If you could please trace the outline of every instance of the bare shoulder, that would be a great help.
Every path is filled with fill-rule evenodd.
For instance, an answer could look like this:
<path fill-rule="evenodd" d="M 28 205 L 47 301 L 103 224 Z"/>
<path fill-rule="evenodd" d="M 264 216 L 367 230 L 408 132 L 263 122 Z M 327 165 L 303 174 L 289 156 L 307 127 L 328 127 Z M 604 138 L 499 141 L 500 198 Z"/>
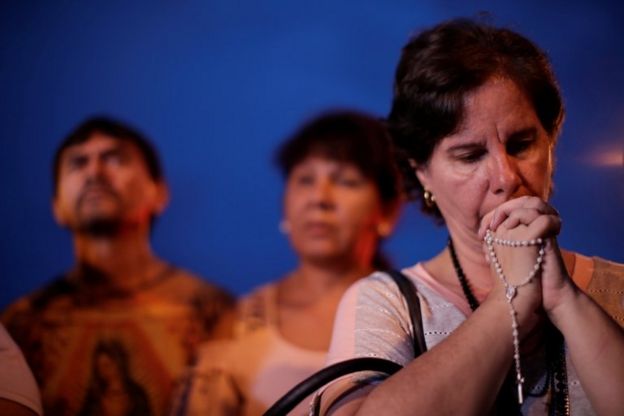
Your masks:
<path fill-rule="evenodd" d="M 259 303 L 264 303 L 268 300 L 275 297 L 278 290 L 279 281 L 272 281 L 253 288 L 248 293 L 244 294 L 238 298 L 237 303 L 238 310 L 242 311 Z"/>

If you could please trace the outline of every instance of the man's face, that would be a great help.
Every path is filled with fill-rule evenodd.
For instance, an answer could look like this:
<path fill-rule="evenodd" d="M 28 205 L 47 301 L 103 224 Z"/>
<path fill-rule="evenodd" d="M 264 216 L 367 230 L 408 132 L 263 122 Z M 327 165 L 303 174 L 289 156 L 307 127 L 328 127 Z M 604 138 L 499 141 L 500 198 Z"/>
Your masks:
<path fill-rule="evenodd" d="M 117 139 L 100 133 L 94 133 L 87 141 L 67 148 L 62 153 L 59 166 L 57 191 L 53 201 L 54 214 L 58 223 L 76 232 L 94 232 L 99 229 L 108 229 L 149 228 L 151 217 L 162 212 L 167 202 L 167 190 L 164 183 L 152 179 L 140 150 L 131 142 Z"/>

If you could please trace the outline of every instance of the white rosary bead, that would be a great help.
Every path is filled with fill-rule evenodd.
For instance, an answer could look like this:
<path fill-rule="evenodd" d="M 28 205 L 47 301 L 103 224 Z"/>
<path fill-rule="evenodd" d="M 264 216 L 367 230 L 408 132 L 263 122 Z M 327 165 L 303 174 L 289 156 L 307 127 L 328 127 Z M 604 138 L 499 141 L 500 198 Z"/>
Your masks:
<path fill-rule="evenodd" d="M 543 240 L 540 238 L 528 240 L 517 240 L 501 239 L 491 236 L 486 236 L 485 242 L 488 243 L 493 242 L 498 245 L 514 247 L 522 247 L 540 245 L 543 243 Z"/>
<path fill-rule="evenodd" d="M 513 306 L 512 301 L 516 294 L 518 288 L 531 282 L 533 277 L 538 273 L 541 268 L 544 254 L 545 254 L 543 240 L 540 238 L 528 240 L 506 240 L 495 238 L 491 230 L 487 230 L 484 240 L 487 246 L 490 259 L 493 265 L 497 275 L 503 283 L 506 289 L 505 294 L 510 310 L 510 314 L 512 321 L 512 333 L 514 352 L 514 356 L 518 393 L 518 398 L 519 404 L 523 404 L 523 387 L 524 379 L 521 372 L 519 332 L 519 325 L 516 318 L 517 313 Z M 516 285 L 510 284 L 503 272 L 503 271 L 493 246 L 494 243 L 499 245 L 511 247 L 525 247 L 538 245 L 540 246 L 534 267 L 523 281 Z"/>

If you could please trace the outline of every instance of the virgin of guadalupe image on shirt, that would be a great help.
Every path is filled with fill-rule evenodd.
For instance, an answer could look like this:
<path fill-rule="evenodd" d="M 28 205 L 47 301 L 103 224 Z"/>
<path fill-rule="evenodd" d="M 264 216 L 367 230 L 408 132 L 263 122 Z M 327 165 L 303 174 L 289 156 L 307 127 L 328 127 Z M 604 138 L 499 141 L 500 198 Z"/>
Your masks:
<path fill-rule="evenodd" d="M 147 416 L 152 414 L 148 396 L 144 388 L 132 377 L 128 352 L 122 343 L 114 339 L 100 340 L 93 351 L 91 365 L 92 371 L 86 395 L 79 416 L 106 416 L 110 415 L 139 416 Z"/>

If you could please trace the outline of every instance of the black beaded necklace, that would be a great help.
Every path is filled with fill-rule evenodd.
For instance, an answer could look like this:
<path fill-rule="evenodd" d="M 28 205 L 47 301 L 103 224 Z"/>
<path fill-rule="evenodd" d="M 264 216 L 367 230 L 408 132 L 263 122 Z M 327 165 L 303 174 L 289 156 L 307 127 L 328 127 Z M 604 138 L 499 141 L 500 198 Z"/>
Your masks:
<path fill-rule="evenodd" d="M 473 312 L 478 308 L 479 302 L 474 295 L 471 289 L 468 281 L 459 262 L 453 243 L 451 238 L 449 236 L 448 242 L 448 246 L 454 268 L 459 281 L 463 291 L 465 297 L 470 307 Z"/>
<path fill-rule="evenodd" d="M 544 384 L 544 388 L 537 392 L 528 394 L 531 396 L 543 396 L 547 391 L 549 386 L 552 393 L 551 402 L 549 408 L 549 416 L 570 416 L 570 405 L 567 381 L 567 375 L 564 342 L 562 334 L 549 322 L 549 330 L 547 331 L 546 346 L 547 368 L 547 378 Z M 471 290 L 469 282 L 459 262 L 451 237 L 448 238 L 448 246 L 452 262 L 458 279 L 465 297 L 473 313 L 479 306 L 479 302 Z M 497 399 L 497 408 L 501 409 L 509 406 L 510 400 L 505 396 L 509 396 L 504 390 L 508 390 L 504 385 Z M 513 405 L 515 409 L 508 409 L 504 411 L 506 414 L 513 413 L 521 414 L 517 405 Z M 515 404 L 515 400 L 510 401 Z"/>

